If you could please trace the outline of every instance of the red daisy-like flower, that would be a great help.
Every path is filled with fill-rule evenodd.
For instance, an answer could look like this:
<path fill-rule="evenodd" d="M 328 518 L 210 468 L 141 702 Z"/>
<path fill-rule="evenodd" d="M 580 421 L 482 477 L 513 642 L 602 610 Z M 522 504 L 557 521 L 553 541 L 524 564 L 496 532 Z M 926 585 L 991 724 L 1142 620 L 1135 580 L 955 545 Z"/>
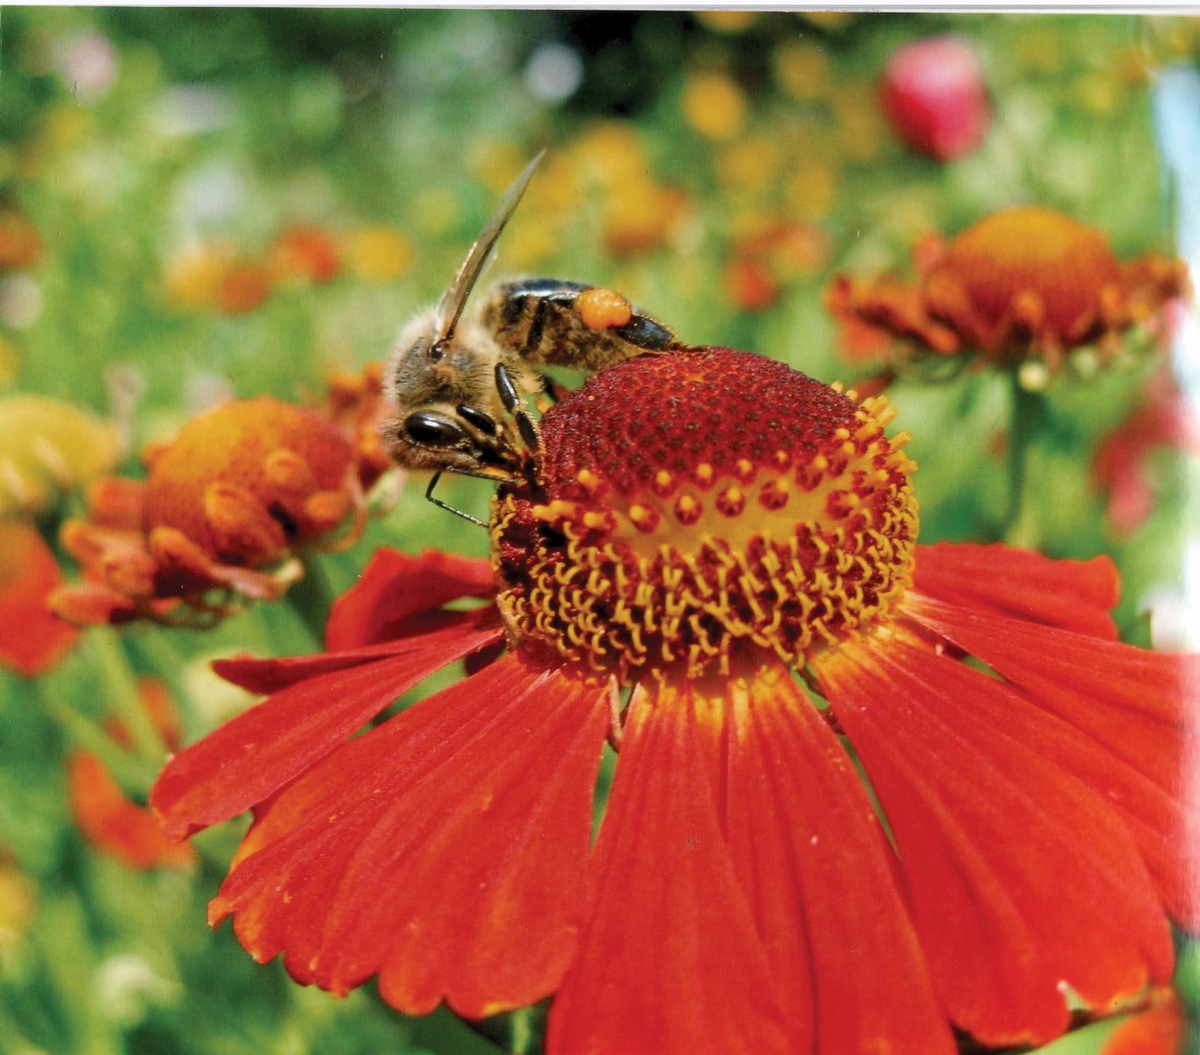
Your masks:
<path fill-rule="evenodd" d="M 261 961 L 281 954 L 292 977 L 341 994 L 377 975 L 381 996 L 405 1013 L 425 1013 L 441 1002 L 474 1019 L 553 995 L 546 1038 L 550 1055 L 722 1052 L 950 1054 L 956 1028 L 987 1045 L 1041 1044 L 1068 1029 L 1073 1007 L 1099 1009 L 1169 980 L 1174 963 L 1168 918 L 1196 927 L 1200 824 L 1184 783 L 1184 754 L 1195 724 L 1196 659 L 1124 646 L 1108 614 L 1119 587 L 1110 561 L 1060 562 L 999 546 L 920 545 L 905 437 L 884 434 L 893 413 L 883 399 L 858 400 L 765 358 L 718 348 L 635 358 L 599 373 L 543 417 L 541 459 L 526 482 L 503 487 L 492 505 L 492 561 L 381 552 L 332 614 L 323 655 L 219 664 L 224 677 L 271 697 L 171 760 L 150 799 L 177 837 L 252 809 L 256 817 L 209 912 L 213 924 L 232 914 L 238 939 Z M 355 737 L 356 732 L 432 673 L 466 656 L 474 673 Z M 597 843 L 589 846 L 594 788 L 605 734 L 621 752 Z"/>
<path fill-rule="evenodd" d="M 1036 206 L 1019 206 L 995 211 L 947 241 L 934 234 L 919 241 L 913 252 L 918 274 L 911 279 L 888 275 L 868 279 L 838 274 L 826 291 L 826 305 L 837 318 L 863 321 L 930 355 L 950 357 L 977 355 L 996 366 L 1038 360 L 1052 371 L 1058 369 L 1068 353 L 1086 346 L 1109 356 L 1119 351 L 1130 330 L 1159 323 L 1165 305 L 1187 294 L 1190 285 L 1183 263 L 1152 253 L 1124 262 L 1118 260 L 1103 233 L 1059 212 Z"/>

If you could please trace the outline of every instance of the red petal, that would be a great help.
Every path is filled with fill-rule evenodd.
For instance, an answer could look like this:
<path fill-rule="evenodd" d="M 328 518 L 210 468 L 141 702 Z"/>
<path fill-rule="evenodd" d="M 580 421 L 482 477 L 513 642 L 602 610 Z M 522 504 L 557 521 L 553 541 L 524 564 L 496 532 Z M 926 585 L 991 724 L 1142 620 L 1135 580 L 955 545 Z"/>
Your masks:
<path fill-rule="evenodd" d="M 214 923 L 235 912 L 237 937 L 262 961 L 284 951 L 286 968 L 297 980 L 344 993 L 379 972 L 381 995 L 404 1012 L 426 1014 L 443 998 L 464 1017 L 479 1017 L 535 1001 L 555 988 L 575 952 L 583 911 L 593 792 L 608 714 L 604 686 L 555 671 L 537 671 L 511 655 L 346 744 L 277 797 L 248 835 L 235 867 L 209 910 Z"/>
<path fill-rule="evenodd" d="M 98 757 L 89 752 L 77 751 L 67 760 L 70 809 L 76 825 L 91 844 L 101 851 L 139 870 L 160 866 L 186 868 L 194 864 L 195 852 L 191 846 L 168 839 L 157 817 L 148 810 L 129 800 Z"/>
<path fill-rule="evenodd" d="M 1063 1032 L 1069 1022 L 1061 984 L 1069 985 L 1089 1006 L 1102 1006 L 1170 976 L 1173 958 L 1169 929 L 1144 865 L 1120 819 L 1107 804 L 1023 741 L 1028 717 L 1037 713 L 997 680 L 896 635 L 868 646 L 844 646 L 840 655 L 818 662 L 818 672 L 836 713 L 861 756 L 893 832 L 908 881 L 915 920 L 941 998 L 956 1023 L 986 1044 L 1044 1043 Z"/>
<path fill-rule="evenodd" d="M 73 646 L 78 637 L 79 630 L 50 613 L 46 599 L 62 582 L 62 576 L 51 551 L 36 528 L 24 521 L 12 520 L 0 524 L 0 665 L 27 677 L 33 677 L 54 667 Z"/>
<path fill-rule="evenodd" d="M 331 651 L 351 649 L 397 639 L 412 631 L 413 617 L 433 611 L 450 602 L 464 597 L 485 598 L 494 592 L 494 571 L 489 561 L 462 557 L 428 549 L 415 558 L 394 549 L 379 549 L 361 573 L 357 583 L 334 602 L 326 627 L 326 648 Z"/>
<path fill-rule="evenodd" d="M 491 626 L 472 629 L 457 625 L 430 636 L 420 649 L 351 668 L 328 670 L 284 689 L 224 725 L 168 762 L 151 791 L 150 805 L 163 816 L 167 832 L 176 839 L 244 812 L 302 773 L 406 691 L 437 670 L 495 640 L 501 631 Z"/>
<path fill-rule="evenodd" d="M 922 593 L 947 602 L 1115 640 L 1118 631 L 1109 613 L 1118 601 L 1120 585 L 1115 566 L 1107 556 L 1086 561 L 1056 560 L 1035 552 L 1016 549 L 1001 544 L 987 545 L 939 543 L 929 546 L 918 546 L 913 586 Z"/>
<path fill-rule="evenodd" d="M 338 652 L 324 652 L 302 656 L 266 659 L 244 657 L 215 661 L 212 666 L 215 672 L 228 681 L 252 692 L 268 694 L 318 675 L 378 661 L 387 657 L 442 647 L 444 641 L 457 641 L 459 635 L 488 627 L 497 640 L 501 636 L 499 615 L 494 608 L 468 612 L 442 611 L 423 617 L 421 631 L 405 638 Z"/>
<path fill-rule="evenodd" d="M 598 840 L 582 948 L 551 1009 L 547 1037 L 547 1055 L 694 1055 L 699 1052 L 751 1052 L 761 1055 L 790 1051 L 779 998 L 746 894 L 735 875 L 713 794 L 722 732 L 720 719 L 700 713 L 703 703 L 685 683 L 651 693 L 637 689 L 630 707 L 616 780 Z"/>
<path fill-rule="evenodd" d="M 937 1003 L 913 926 L 897 887 L 894 858 L 863 785 L 839 741 L 783 668 L 773 663 L 763 670 L 742 672 L 724 688 L 732 710 L 727 763 L 727 830 L 733 858 L 745 888 L 753 893 L 759 929 L 766 945 L 772 973 L 782 986 L 793 1052 L 886 1053 L 890 1055 L 951 1055 L 957 1050 L 944 1014 Z"/>
<path fill-rule="evenodd" d="M 1192 746 L 1200 740 L 1200 722 L 1195 703 L 1200 681 L 1200 659 L 1194 656 L 1159 653 L 925 601 L 911 606 L 912 617 L 982 659 L 1016 685 L 1034 703 L 1086 735 L 1093 748 L 1090 759 L 1077 752 L 1063 763 L 1126 814 L 1171 916 L 1190 929 L 1200 929 L 1200 893 L 1193 877 L 1200 873 L 1200 813 L 1189 777 L 1193 770 Z"/>

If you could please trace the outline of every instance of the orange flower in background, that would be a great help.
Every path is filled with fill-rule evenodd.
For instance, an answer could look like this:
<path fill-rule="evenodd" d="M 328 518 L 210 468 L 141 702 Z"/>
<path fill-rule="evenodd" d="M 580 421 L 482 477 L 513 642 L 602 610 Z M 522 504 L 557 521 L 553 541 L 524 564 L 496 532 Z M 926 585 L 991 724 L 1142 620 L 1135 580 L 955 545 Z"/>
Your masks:
<path fill-rule="evenodd" d="M 0 271 L 27 269 L 37 264 L 42 254 L 42 241 L 37 229 L 25 215 L 13 209 L 0 209 Z"/>
<path fill-rule="evenodd" d="M 117 623 L 140 617 L 165 621 L 206 622 L 229 613 L 232 599 L 276 599 L 303 573 L 294 551 L 303 546 L 342 547 L 356 539 L 365 518 L 364 492 L 379 475 L 378 457 L 366 448 L 354 426 L 341 428 L 327 415 L 265 397 L 224 404 L 190 421 L 171 444 L 147 453 L 148 479 L 105 478 L 92 488 L 88 520 L 70 520 L 62 529 L 63 546 L 82 566 L 85 582 L 56 591 L 50 605 L 62 617 L 78 624 Z"/>
<path fill-rule="evenodd" d="M 1197 659 L 1121 645 L 1109 614 L 1119 587 L 1110 561 L 1064 562 L 1001 546 L 919 545 L 913 470 L 884 399 L 858 399 L 761 357 L 718 348 L 634 358 L 599 373 L 543 415 L 540 460 L 493 502 L 491 562 L 382 551 L 332 611 L 321 655 L 218 664 L 225 678 L 271 697 L 171 759 L 150 798 L 176 837 L 254 809 L 255 819 L 210 910 L 262 962 L 281 954 L 292 977 L 342 994 L 377 975 L 380 995 L 404 1013 L 425 1014 L 442 1001 L 467 1018 L 485 1017 L 551 995 L 547 1055 L 683 1055 L 712 1050 L 823 1054 L 886 1047 L 894 1055 L 952 1055 L 955 1027 L 985 1046 L 1041 1045 L 1071 1026 L 1069 999 L 1096 1010 L 1170 980 L 1174 960 L 1168 918 L 1196 929 L 1200 823 L 1184 780 L 1185 751 L 1196 730 Z M 353 735 L 430 674 L 468 656 L 470 675 L 357 736 Z M 615 780 L 596 844 L 590 845 L 595 782 L 604 738 L 620 749 Z"/>
<path fill-rule="evenodd" d="M 919 350 L 946 357 L 976 353 L 998 366 L 1037 358 L 1054 371 L 1069 351 L 1092 345 L 1108 356 L 1117 353 L 1130 329 L 1155 322 L 1165 305 L 1189 291 L 1184 264 L 1152 253 L 1124 263 L 1118 261 L 1102 233 L 1060 213 L 1037 206 L 1021 206 L 992 213 L 948 242 L 933 236 L 915 248 L 919 277 L 911 281 L 889 276 L 870 280 L 838 275 L 826 292 L 827 307 L 838 316 L 858 318 L 915 344 Z"/>
<path fill-rule="evenodd" d="M 75 824 L 88 842 L 99 851 L 139 870 L 157 867 L 188 868 L 195 864 L 196 854 L 192 847 L 167 838 L 159 818 L 144 806 L 138 805 L 127 796 L 98 755 L 90 751 L 76 749 L 67 758 L 68 801 Z M 173 751 L 179 749 L 179 721 L 166 687 L 155 679 L 142 679 L 138 686 L 140 700 L 168 748 Z M 120 723 L 112 722 L 108 728 L 114 743 L 127 746 L 131 739 Z"/>
<path fill-rule="evenodd" d="M 30 677 L 43 673 L 57 665 L 75 644 L 79 631 L 51 614 L 46 607 L 46 597 L 63 583 L 63 577 L 53 554 L 36 528 L 30 523 L 20 520 L 0 521 L 0 667 Z"/>
<path fill-rule="evenodd" d="M 297 225 L 279 234 L 266 252 L 267 268 L 278 281 L 300 281 L 316 284 L 328 282 L 338 275 L 342 267 L 342 252 L 337 237 L 326 229 L 311 225 Z"/>
<path fill-rule="evenodd" d="M 815 274 L 826 264 L 831 252 L 831 240 L 824 230 L 816 226 L 777 220 L 734 240 L 724 273 L 726 291 L 733 303 L 744 311 L 762 311 L 774 304 L 786 286 L 795 280 Z"/>
<path fill-rule="evenodd" d="M 1099 1055 L 1185 1055 L 1189 1032 L 1186 1011 L 1177 992 L 1167 987 L 1153 993 L 1147 1009 L 1125 1019 L 1110 1033 Z"/>
<path fill-rule="evenodd" d="M 262 305 L 272 292 L 273 275 L 266 266 L 240 254 L 233 246 L 225 243 L 211 243 L 194 247 L 175 255 L 168 261 L 164 276 L 164 294 L 169 306 L 190 311 L 212 311 L 232 315 L 245 314 Z"/>

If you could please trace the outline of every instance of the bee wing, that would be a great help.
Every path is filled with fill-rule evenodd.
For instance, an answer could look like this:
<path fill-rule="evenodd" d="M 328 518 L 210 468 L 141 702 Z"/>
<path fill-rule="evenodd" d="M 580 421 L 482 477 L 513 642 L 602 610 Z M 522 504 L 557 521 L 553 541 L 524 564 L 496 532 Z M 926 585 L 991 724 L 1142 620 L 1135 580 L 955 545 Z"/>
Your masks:
<path fill-rule="evenodd" d="M 496 242 L 520 201 L 537 167 L 546 152 L 543 148 L 528 164 L 506 191 L 495 213 L 471 247 L 451 285 L 442 296 L 437 308 L 438 327 L 437 340 L 445 340 L 451 336 L 463 312 L 466 302 L 482 271 Z"/>

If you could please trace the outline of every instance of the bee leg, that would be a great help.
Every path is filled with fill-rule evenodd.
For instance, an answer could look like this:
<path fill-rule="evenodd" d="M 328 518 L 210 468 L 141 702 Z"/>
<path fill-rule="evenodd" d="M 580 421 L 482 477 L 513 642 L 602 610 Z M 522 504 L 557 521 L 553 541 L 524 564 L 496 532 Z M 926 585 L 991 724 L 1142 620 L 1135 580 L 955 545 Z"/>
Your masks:
<path fill-rule="evenodd" d="M 506 410 L 513 414 L 523 441 L 532 453 L 537 454 L 540 450 L 540 432 L 536 422 L 529 413 L 522 408 L 520 395 L 505 364 L 501 362 L 495 365 L 495 379 L 497 391 Z"/>
<path fill-rule="evenodd" d="M 442 509 L 452 513 L 477 525 L 486 528 L 487 524 L 483 521 L 435 497 L 433 492 L 442 475 L 440 469 L 432 476 L 424 496 L 429 502 Z"/>

